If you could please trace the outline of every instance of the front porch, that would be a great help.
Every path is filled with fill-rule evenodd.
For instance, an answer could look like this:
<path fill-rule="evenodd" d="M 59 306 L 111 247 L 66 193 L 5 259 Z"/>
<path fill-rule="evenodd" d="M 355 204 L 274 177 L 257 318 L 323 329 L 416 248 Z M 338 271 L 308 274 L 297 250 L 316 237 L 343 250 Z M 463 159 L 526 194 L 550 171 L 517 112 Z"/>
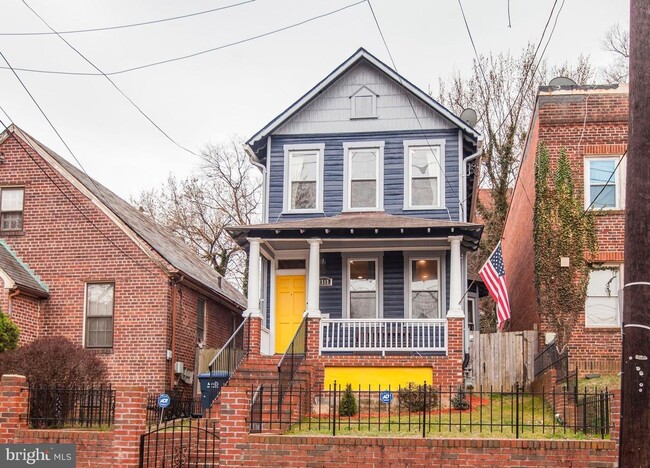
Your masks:
<path fill-rule="evenodd" d="M 450 338 L 450 321 L 460 322 L 453 330 L 465 351 L 467 298 L 463 293 L 467 283 L 466 264 L 468 251 L 476 249 L 482 229 L 480 225 L 373 213 L 362 213 L 270 224 L 237 227 L 229 230 L 234 239 L 249 250 L 248 307 L 244 315 L 260 321 L 259 353 L 269 355 L 286 353 L 304 317 L 318 320 L 318 328 L 312 331 L 319 337 L 306 352 L 320 355 L 337 354 L 401 354 L 448 355 Z"/>

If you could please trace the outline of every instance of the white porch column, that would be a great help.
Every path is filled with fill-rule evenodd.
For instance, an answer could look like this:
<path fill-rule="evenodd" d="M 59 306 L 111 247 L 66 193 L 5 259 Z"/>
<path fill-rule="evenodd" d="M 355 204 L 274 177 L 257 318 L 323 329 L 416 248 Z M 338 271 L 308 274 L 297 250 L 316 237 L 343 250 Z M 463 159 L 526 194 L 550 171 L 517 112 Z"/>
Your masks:
<path fill-rule="evenodd" d="M 317 238 L 307 239 L 310 247 L 309 260 L 309 272 L 307 288 L 307 309 L 305 313 L 307 317 L 321 317 L 321 313 L 319 305 L 320 275 L 320 245 L 323 241 Z"/>
<path fill-rule="evenodd" d="M 249 316 L 252 318 L 262 318 L 262 314 L 260 308 L 259 288 L 260 286 L 259 269 L 260 253 L 260 238 L 248 238 L 249 244 L 248 284 L 247 299 L 247 308 L 242 315 Z"/>
<path fill-rule="evenodd" d="M 448 240 L 451 246 L 450 263 L 450 273 L 449 296 L 450 300 L 449 309 L 447 314 L 447 318 L 464 318 L 464 313 L 461 305 L 462 289 L 461 258 L 460 251 L 460 246 L 463 236 L 449 236 Z"/>

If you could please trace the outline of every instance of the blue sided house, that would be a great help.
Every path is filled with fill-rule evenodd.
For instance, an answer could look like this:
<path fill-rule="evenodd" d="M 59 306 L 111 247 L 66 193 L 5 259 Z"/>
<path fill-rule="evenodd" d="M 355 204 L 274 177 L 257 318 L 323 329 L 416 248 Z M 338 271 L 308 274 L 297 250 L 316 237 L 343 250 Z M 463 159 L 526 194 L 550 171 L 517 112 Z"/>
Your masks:
<path fill-rule="evenodd" d="M 479 132 L 367 51 L 360 49 L 247 141 L 246 150 L 264 175 L 263 224 L 233 227 L 228 232 L 249 254 L 248 307 L 245 316 L 259 324 L 259 341 L 252 337 L 260 355 L 280 357 L 286 353 L 310 363 L 312 383 L 319 387 L 334 382 L 387 387 L 425 381 L 435 384 L 456 384 L 462 381 L 463 364 L 467 362 L 470 329 L 477 323 L 477 290 L 468 292 L 467 253 L 477 248 L 483 227 L 466 221 L 478 187 L 474 174 L 479 150 Z"/>

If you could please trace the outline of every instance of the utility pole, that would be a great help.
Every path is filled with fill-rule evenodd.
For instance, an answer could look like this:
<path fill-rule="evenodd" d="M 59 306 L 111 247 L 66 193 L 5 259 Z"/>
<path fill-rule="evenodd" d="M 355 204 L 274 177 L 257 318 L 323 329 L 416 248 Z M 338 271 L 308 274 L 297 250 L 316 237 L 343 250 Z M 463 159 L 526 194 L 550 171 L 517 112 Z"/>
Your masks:
<path fill-rule="evenodd" d="M 623 331 L 622 396 L 619 467 L 635 467 L 647 466 L 650 448 L 650 54 L 647 47 L 650 42 L 650 2 L 646 0 L 631 0 L 630 24 L 629 129 L 628 140 L 625 233 L 625 251 Z"/>

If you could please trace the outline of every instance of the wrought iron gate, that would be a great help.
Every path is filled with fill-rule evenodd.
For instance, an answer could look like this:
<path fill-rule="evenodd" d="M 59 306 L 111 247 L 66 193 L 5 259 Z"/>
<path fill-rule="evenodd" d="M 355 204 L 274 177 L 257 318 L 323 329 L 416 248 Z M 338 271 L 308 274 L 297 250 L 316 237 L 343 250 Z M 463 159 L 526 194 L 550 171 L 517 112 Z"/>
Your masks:
<path fill-rule="evenodd" d="M 215 467 L 219 466 L 219 438 L 216 421 L 208 419 L 183 418 L 166 422 L 153 427 L 145 434 L 141 434 L 139 468 L 148 468 Z"/>

